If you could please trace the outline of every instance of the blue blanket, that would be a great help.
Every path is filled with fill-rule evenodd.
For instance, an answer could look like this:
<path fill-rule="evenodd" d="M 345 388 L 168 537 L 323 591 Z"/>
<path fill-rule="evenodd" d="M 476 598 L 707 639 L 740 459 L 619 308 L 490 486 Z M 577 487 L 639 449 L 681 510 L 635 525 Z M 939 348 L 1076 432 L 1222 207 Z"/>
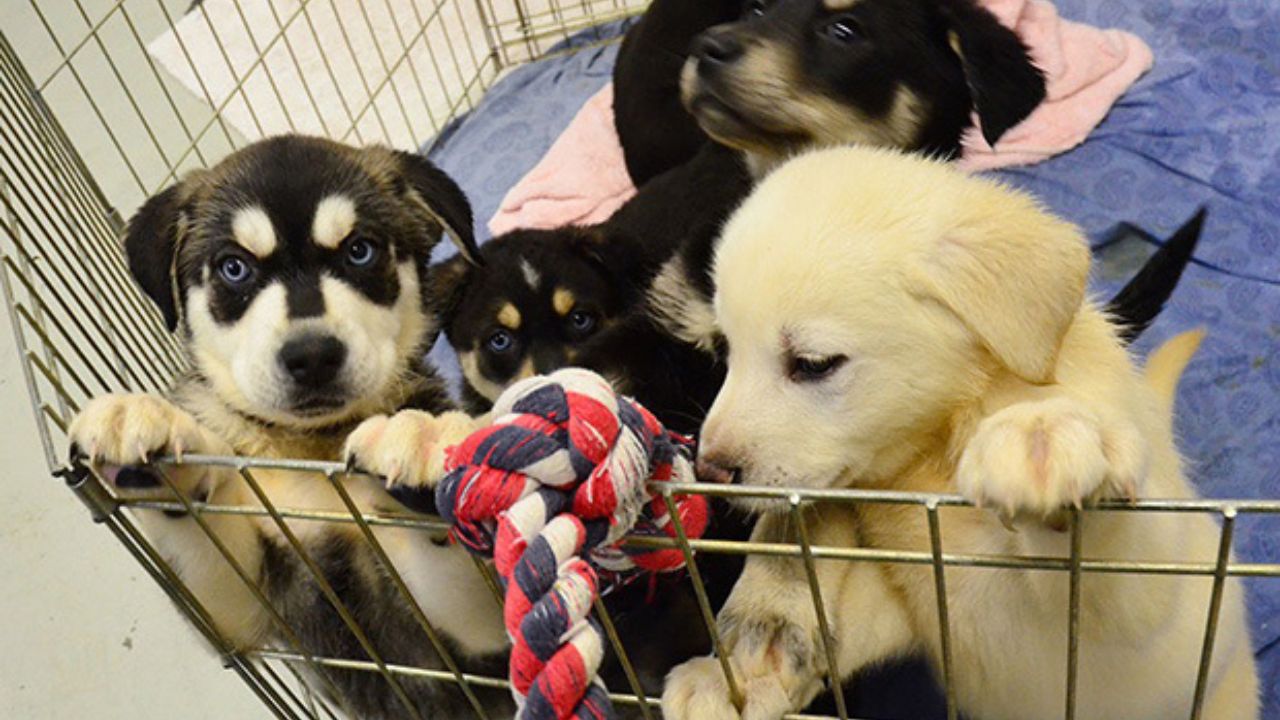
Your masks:
<path fill-rule="evenodd" d="M 1280 3 L 1263 0 L 1058 0 L 1063 17 L 1135 32 L 1155 51 L 1156 65 L 1118 104 L 1083 146 L 1042 164 L 994 173 L 1009 183 L 1032 193 L 1098 239 L 1117 221 L 1128 220 L 1163 238 L 1204 203 L 1211 210 L 1201 245 L 1170 306 L 1136 347 L 1143 354 L 1174 333 L 1198 326 L 1209 327 L 1209 337 L 1180 388 L 1177 428 L 1196 485 L 1205 496 L 1229 498 L 1280 498 Z M 441 134 L 430 154 L 471 196 L 481 226 L 493 214 L 506 191 L 539 160 L 584 102 L 609 79 L 617 49 L 616 43 L 534 63 L 514 70 L 494 86 L 474 111 Z M 1246 580 L 1267 718 L 1280 716 L 1280 579 Z M 1109 296 L 1134 272 L 1151 249 L 1139 241 L 1099 248 L 1094 286 L 1098 295 Z M 1235 546 L 1240 559 L 1280 563 L 1280 518 L 1247 517 L 1238 522 Z M 900 704 L 879 708 L 872 698 L 878 694 L 865 684 L 859 709 L 871 717 L 937 717 L 937 698 L 906 712 Z M 567 42 L 587 46 L 622 32 L 625 22 L 590 29 Z M 435 357 L 447 367 L 454 363 L 448 350 L 437 349 Z M 901 683 L 901 674 L 883 678 L 883 683 Z"/>

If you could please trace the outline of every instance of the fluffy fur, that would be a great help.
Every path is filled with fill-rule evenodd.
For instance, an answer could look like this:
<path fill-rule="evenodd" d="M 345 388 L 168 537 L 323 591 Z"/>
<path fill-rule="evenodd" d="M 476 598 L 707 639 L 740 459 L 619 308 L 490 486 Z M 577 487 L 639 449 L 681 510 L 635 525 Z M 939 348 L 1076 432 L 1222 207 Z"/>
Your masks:
<path fill-rule="evenodd" d="M 949 552 L 1066 556 L 1069 535 L 1054 529 L 1062 507 L 1107 497 L 1194 498 L 1172 437 L 1170 416 L 1176 379 L 1198 343 L 1192 336 L 1153 356 L 1145 378 L 1130 359 L 1113 326 L 1085 294 L 1089 249 L 1078 229 L 1046 213 L 1025 195 L 918 158 L 862 148 L 808 153 L 777 170 L 730 220 L 715 262 L 716 318 L 728 341 L 728 377 L 703 426 L 699 462 L 717 475 L 755 487 L 864 488 L 963 493 L 985 508 L 942 509 L 941 532 Z M 1082 579 L 1078 715 L 1090 718 L 1170 718 L 1189 714 L 1211 584 L 1208 577 L 1088 574 Z M 1065 702 L 1068 582 L 1066 573 L 952 567 L 947 569 L 954 687 L 962 714 L 994 720 L 1056 716 Z M 798 560 L 752 556 L 717 621 L 747 701 L 741 717 L 772 718 L 801 707 L 820 689 L 826 664 L 803 567 Z M 817 563 L 840 671 L 845 676 L 895 656 L 918 652 L 941 662 L 932 570 L 928 566 L 829 561 Z M 1211 562 L 1217 553 L 1218 528 L 1203 514 L 1091 514 L 1084 519 L 1083 553 L 1091 559 Z M 820 505 L 805 510 L 813 544 L 929 551 L 926 514 L 918 507 Z M 1227 581 L 1204 717 L 1257 718 L 1257 687 L 1240 583 Z M 704 657 L 672 671 L 663 696 L 664 716 L 673 720 L 736 718 L 716 660 Z M 766 512 L 752 538 L 776 542 L 796 539 L 784 508 L 756 499 L 751 507 Z"/>
<path fill-rule="evenodd" d="M 69 429 L 74 453 L 105 466 L 119 493 L 155 493 L 168 487 L 146 463 L 151 456 L 186 453 L 336 460 L 346 456 L 387 476 L 390 487 L 425 481 L 384 459 L 387 446 L 403 453 L 405 433 L 385 433 L 386 414 L 406 407 L 432 411 L 431 427 L 453 431 L 449 402 L 434 371 L 420 361 L 437 333 L 423 276 L 433 246 L 447 232 L 468 256 L 475 254 L 470 208 L 456 184 L 424 159 L 380 147 L 357 149 L 320 139 L 286 136 L 252 144 L 208 170 L 198 171 L 147 202 L 129 224 L 125 246 L 134 276 L 181 340 L 193 366 L 166 397 L 135 394 L 109 395 L 90 401 Z M 499 610 L 465 551 L 411 529 L 378 527 L 375 533 L 423 611 L 456 654 L 483 668 L 507 645 Z M 443 669 L 443 664 L 370 547 L 352 524 L 292 522 L 291 528 L 387 662 Z M 296 634 L 303 652 L 362 660 L 368 657 L 274 523 L 265 517 L 208 515 L 206 521 Z M 260 647 L 265 641 L 293 649 L 294 638 L 281 631 L 192 518 L 139 511 L 140 525 L 210 614 L 218 630 L 237 650 Z M 281 508 L 345 512 L 345 506 L 323 476 L 263 469 L 254 473 L 271 502 Z M 222 505 L 259 506 L 260 500 L 234 470 L 184 465 L 165 472 L 176 490 L 188 497 Z M 404 717 L 405 711 L 378 673 L 327 671 L 341 693 L 339 705 L 364 718 Z M 435 717 L 462 717 L 470 707 L 452 684 L 405 677 L 400 681 L 421 713 Z M 380 482 L 354 475 L 340 480 L 361 509 L 403 511 Z M 509 698 L 500 692 L 483 696 L 495 714 L 510 711 Z M 411 438 L 418 454 L 439 447 L 420 431 Z M 343 450 L 349 432 L 366 419 L 350 446 Z"/>

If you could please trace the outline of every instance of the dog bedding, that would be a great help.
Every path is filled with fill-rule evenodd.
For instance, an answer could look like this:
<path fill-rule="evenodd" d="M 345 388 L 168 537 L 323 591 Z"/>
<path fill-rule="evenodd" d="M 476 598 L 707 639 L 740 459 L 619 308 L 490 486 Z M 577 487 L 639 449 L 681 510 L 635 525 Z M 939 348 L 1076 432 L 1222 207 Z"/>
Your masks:
<path fill-rule="evenodd" d="M 1208 221 L 1196 257 L 1162 316 L 1135 346 L 1140 355 L 1179 331 L 1205 325 L 1210 334 L 1180 387 L 1177 427 L 1192 479 L 1206 497 L 1280 498 L 1280 5 L 1270 0 L 1160 0 L 1132 3 L 1114 0 L 1058 0 L 1063 18 L 1127 30 L 1142 38 L 1154 51 L 1155 67 L 1134 85 L 1081 147 L 1036 165 L 991 173 L 1040 197 L 1050 208 L 1082 226 L 1094 238 L 1098 259 L 1094 285 L 1099 297 L 1111 296 L 1153 249 L 1139 240 L 1105 244 L 1106 229 L 1124 219 L 1165 238 L 1203 203 L 1209 207 Z M 430 154 L 472 197 L 481 236 L 506 192 L 540 160 L 585 102 L 609 81 L 618 46 L 597 44 L 622 33 L 627 23 L 612 23 L 567 39 L 566 46 L 594 46 L 515 69 L 494 87 L 472 113 L 441 133 Z M 1266 718 L 1280 716 L 1280 579 L 1246 580 Z M 869 717 L 940 717 L 940 703 L 915 690 L 886 690 L 920 683 L 896 671 L 861 683 L 858 711 Z M 1280 518 L 1245 516 L 1236 524 L 1235 549 L 1241 560 L 1280 563 Z M 903 709 L 903 696 L 930 706 Z M 445 363 L 450 353 L 436 352 Z"/>

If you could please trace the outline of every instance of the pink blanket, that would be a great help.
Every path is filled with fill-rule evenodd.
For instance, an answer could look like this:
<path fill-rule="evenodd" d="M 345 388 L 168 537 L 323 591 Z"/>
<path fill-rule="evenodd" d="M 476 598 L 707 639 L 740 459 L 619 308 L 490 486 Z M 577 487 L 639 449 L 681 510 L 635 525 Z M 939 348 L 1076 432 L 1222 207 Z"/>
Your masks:
<path fill-rule="evenodd" d="M 1120 30 L 1098 28 L 1060 18 L 1054 6 L 1046 0 L 982 0 L 989 10 L 1005 25 L 1014 29 L 1028 47 L 1034 63 L 1044 71 L 1047 83 L 1047 99 L 1021 123 L 1007 132 L 992 149 L 976 129 L 970 129 L 964 138 L 960 167 L 974 171 L 1036 163 L 1079 145 L 1125 91 L 1153 65 L 1151 49 L 1138 37 Z M 509 191 L 488 227 L 494 235 L 517 228 L 547 228 L 570 224 L 586 224 L 604 221 L 636 191 L 626 170 L 613 119 L 612 104 L 613 89 L 610 83 L 587 102 L 540 162 Z"/>

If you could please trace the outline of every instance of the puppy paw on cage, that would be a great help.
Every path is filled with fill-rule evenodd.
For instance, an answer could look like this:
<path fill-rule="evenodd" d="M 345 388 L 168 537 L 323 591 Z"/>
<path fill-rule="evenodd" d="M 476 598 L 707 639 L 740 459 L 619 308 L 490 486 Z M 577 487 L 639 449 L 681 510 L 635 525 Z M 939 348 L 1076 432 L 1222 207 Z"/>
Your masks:
<path fill-rule="evenodd" d="M 1067 507 L 1080 507 L 1086 502 L 1104 497 L 1137 499 L 1147 470 L 1148 452 L 1143 439 L 1132 425 L 1121 418 L 1104 419 L 1077 401 L 1065 397 L 1012 405 L 984 419 L 961 455 L 955 482 L 961 493 L 980 506 L 990 506 L 1012 517 L 1022 513 L 1045 517 Z"/>
<path fill-rule="evenodd" d="M 353 470 L 375 475 L 383 479 L 390 494 L 411 509 L 435 513 L 434 493 L 436 484 L 445 476 L 446 451 L 485 423 L 485 417 L 475 418 L 461 412 L 452 411 L 436 414 L 415 410 L 403 410 L 392 415 L 378 415 L 365 420 L 347 437 L 342 453 L 343 460 Z"/>
<path fill-rule="evenodd" d="M 72 422 L 68 431 L 72 460 L 78 462 L 85 461 L 102 466 L 104 477 L 121 491 L 146 490 L 164 486 L 159 471 L 145 467 L 154 459 L 168 455 L 181 459 L 184 454 L 230 454 L 230 447 L 205 428 L 191 415 L 166 399 L 144 394 L 111 394 L 92 399 Z M 177 491 L 189 497 L 206 495 L 217 473 L 208 468 L 191 466 L 173 468 L 165 474 Z"/>
<path fill-rule="evenodd" d="M 736 720 L 742 716 L 734 704 L 722 665 L 716 657 L 700 657 L 689 661 L 673 669 L 667 677 L 662 697 L 663 716 L 672 720 Z"/>

